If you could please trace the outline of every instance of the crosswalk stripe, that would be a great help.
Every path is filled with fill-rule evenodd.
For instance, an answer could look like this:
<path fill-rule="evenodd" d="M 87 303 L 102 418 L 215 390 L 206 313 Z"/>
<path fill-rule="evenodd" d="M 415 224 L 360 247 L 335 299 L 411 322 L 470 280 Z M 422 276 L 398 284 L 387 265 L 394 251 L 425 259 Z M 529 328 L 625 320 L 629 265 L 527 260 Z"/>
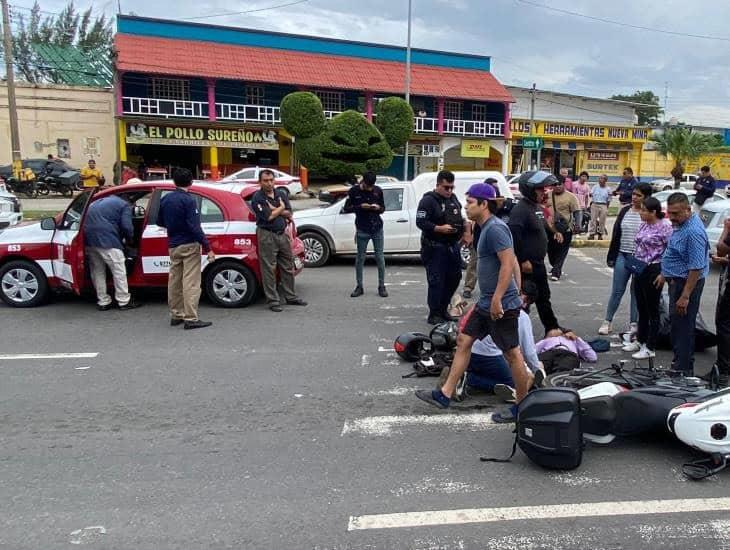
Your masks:
<path fill-rule="evenodd" d="M 548 519 L 602 517 L 628 515 L 632 516 L 700 512 L 730 512 L 730 497 L 712 498 L 631 501 L 619 501 L 533 506 L 445 510 L 354 516 L 350 517 L 347 531 L 398 528 L 497 522 L 534 519 Z"/>
<path fill-rule="evenodd" d="M 46 359 L 62 359 L 85 358 L 96 358 L 99 354 L 95 352 L 91 353 L 57 353 L 35 354 L 0 354 L 0 360 L 20 360 L 39 359 L 37 360 Z"/>
<path fill-rule="evenodd" d="M 388 436 L 398 432 L 399 428 L 407 427 L 432 426 L 444 426 L 456 428 L 465 428 L 471 430 L 505 426 L 493 422 L 490 414 L 437 414 L 431 415 L 374 416 L 345 421 L 340 436 L 351 435 Z"/>

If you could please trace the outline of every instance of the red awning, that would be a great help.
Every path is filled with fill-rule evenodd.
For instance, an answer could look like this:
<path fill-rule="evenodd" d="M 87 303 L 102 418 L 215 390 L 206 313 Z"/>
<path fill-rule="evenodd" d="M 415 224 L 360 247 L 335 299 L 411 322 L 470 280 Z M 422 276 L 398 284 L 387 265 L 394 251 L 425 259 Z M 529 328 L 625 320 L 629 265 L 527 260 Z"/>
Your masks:
<path fill-rule="evenodd" d="M 117 70 L 166 75 L 239 80 L 249 82 L 285 84 L 310 88 L 323 88 L 399 94 L 403 92 L 405 67 L 403 63 L 255 47 L 238 46 L 207 42 L 117 34 L 115 40 L 117 54 Z M 513 102 L 513 97 L 495 77 L 488 71 L 439 67 L 413 64 L 411 75 L 411 95 L 482 101 Z"/>

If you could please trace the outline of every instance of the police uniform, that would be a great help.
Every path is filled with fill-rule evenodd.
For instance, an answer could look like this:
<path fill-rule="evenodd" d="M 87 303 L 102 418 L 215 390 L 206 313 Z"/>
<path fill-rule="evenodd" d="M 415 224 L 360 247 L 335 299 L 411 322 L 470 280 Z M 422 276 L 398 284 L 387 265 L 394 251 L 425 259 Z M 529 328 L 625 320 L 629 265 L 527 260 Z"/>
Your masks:
<path fill-rule="evenodd" d="M 450 300 L 459 286 L 461 278 L 461 259 L 459 242 L 464 233 L 464 222 L 461 205 L 456 196 L 444 197 L 432 190 L 424 195 L 418 205 L 416 224 L 422 232 L 421 241 L 421 257 L 427 273 L 428 291 L 429 320 L 439 320 L 433 318 L 449 318 L 447 311 Z M 435 226 L 448 224 L 455 228 L 456 232 L 450 234 L 436 233 Z"/>

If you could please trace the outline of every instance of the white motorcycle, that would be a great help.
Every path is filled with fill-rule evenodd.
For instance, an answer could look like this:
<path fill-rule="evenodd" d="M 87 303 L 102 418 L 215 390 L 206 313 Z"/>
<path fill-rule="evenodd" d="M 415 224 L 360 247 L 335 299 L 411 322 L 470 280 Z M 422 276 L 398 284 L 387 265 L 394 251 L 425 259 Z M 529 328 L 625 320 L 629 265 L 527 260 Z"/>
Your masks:
<path fill-rule="evenodd" d="M 700 480 L 720 472 L 727 466 L 730 459 L 730 389 L 726 389 L 708 397 L 680 405 L 672 409 L 667 418 L 667 427 L 679 440 L 697 450 L 707 453 L 707 457 L 683 465 L 683 471 L 686 476 L 695 480 Z"/>

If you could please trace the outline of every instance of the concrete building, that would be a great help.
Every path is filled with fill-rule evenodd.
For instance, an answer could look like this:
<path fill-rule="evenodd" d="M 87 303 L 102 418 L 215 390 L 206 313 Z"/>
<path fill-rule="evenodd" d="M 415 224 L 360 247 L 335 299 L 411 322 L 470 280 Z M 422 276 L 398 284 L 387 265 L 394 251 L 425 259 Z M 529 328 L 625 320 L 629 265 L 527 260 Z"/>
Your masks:
<path fill-rule="evenodd" d="M 16 90 L 22 159 L 46 158 L 49 153 L 63 160 L 73 168 L 82 168 L 89 158 L 93 158 L 111 183 L 113 165 L 116 159 L 116 137 L 114 119 L 114 97 L 112 89 L 60 85 L 16 83 Z M 7 86 L 3 81 L 0 85 L 0 144 L 5 144 L 0 150 L 0 166 L 12 163 L 7 92 Z"/>

